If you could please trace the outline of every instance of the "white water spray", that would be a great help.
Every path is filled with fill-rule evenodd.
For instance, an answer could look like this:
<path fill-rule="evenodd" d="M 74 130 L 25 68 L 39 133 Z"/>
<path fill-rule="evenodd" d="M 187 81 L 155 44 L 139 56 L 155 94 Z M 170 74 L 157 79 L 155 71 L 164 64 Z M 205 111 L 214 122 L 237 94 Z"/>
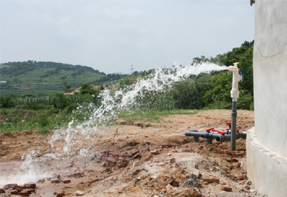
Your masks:
<path fill-rule="evenodd" d="M 75 118 L 69 124 L 67 129 L 63 129 L 55 130 L 49 142 L 50 149 L 45 152 L 44 156 L 49 156 L 53 155 L 54 160 L 58 161 L 57 165 L 59 168 L 63 164 L 61 159 L 65 158 L 65 160 L 76 155 L 78 156 L 85 157 L 95 153 L 90 151 L 94 145 L 97 138 L 104 135 L 108 132 L 107 125 L 112 119 L 117 117 L 117 112 L 123 109 L 127 109 L 135 104 L 137 99 L 145 97 L 144 91 L 150 91 L 163 92 L 171 88 L 172 84 L 175 82 L 184 80 L 193 75 L 197 75 L 201 73 L 207 73 L 213 71 L 225 70 L 227 68 L 210 63 L 202 63 L 204 64 L 193 66 L 174 66 L 170 68 L 160 68 L 150 75 L 137 81 L 137 82 L 126 88 L 115 90 L 115 87 L 110 89 L 105 90 L 99 95 L 102 99 L 101 106 L 96 106 L 93 104 L 89 104 L 85 106 L 81 106 L 74 112 Z M 26 162 L 21 166 L 26 169 L 20 179 L 18 174 L 13 176 L 6 177 L 0 176 L 0 183 L 20 183 L 39 180 L 44 175 L 50 174 L 52 173 L 42 167 L 42 168 L 37 167 L 37 162 L 33 162 L 33 154 L 26 155 Z M 82 123 L 78 123 L 77 117 L 82 117 L 86 115 L 84 113 L 93 114 Z"/>

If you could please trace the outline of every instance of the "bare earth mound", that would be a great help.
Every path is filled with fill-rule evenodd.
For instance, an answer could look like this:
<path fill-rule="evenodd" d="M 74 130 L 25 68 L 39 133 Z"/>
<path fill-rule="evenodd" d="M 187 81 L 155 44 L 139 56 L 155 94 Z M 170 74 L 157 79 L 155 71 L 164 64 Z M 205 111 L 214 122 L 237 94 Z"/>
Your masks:
<path fill-rule="evenodd" d="M 63 147 L 61 140 L 66 136 L 61 136 L 53 147 L 47 143 L 52 135 L 40 135 L 38 131 L 25 131 L 0 134 L 0 193 L 5 191 L 0 196 L 14 196 L 18 194 L 34 196 L 95 196 L 99 197 L 104 196 L 116 197 L 121 196 L 164 196 L 168 197 L 175 196 L 185 197 L 190 196 L 263 196 L 256 191 L 246 175 L 245 163 L 246 159 L 245 148 L 245 140 L 239 138 L 236 145 L 237 151 L 230 152 L 230 142 L 219 143 L 214 140 L 212 145 L 206 145 L 205 139 L 200 138 L 200 143 L 194 143 L 193 139 L 185 136 L 184 131 L 195 129 L 202 132 L 211 127 L 224 130 L 226 128 L 225 123 L 231 121 L 231 110 L 210 110 L 191 115 L 173 115 L 164 118 L 164 123 L 150 123 L 116 120 L 119 126 L 111 127 L 102 135 L 97 135 L 90 139 L 86 139 L 81 136 L 77 136 L 81 142 L 91 145 L 89 151 L 94 153 L 86 155 L 77 151 L 77 144 L 73 145 L 74 154 L 68 157 L 56 157 Z M 33 150 L 37 150 L 35 154 L 37 159 L 35 167 L 29 169 L 32 175 L 33 171 L 44 169 L 48 176 L 36 181 L 36 187 L 21 185 L 27 183 L 25 178 L 21 179 L 20 173 L 26 173 L 24 169 L 19 167 L 24 161 L 20 160 L 24 153 L 29 153 Z M 254 112 L 238 110 L 237 128 L 245 131 L 254 126 Z M 19 181 L 17 185 L 6 185 L 12 183 L 13 176 L 19 176 Z"/>

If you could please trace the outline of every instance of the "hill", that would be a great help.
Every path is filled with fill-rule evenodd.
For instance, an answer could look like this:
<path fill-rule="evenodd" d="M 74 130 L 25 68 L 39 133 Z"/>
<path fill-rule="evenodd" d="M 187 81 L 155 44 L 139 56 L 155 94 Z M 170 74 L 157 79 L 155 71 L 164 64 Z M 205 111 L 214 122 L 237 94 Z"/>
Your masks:
<path fill-rule="evenodd" d="M 78 88 L 81 84 L 86 83 L 96 84 L 98 85 L 122 78 L 122 77 L 126 75 L 120 74 L 106 74 L 90 67 L 78 65 L 67 64 L 52 62 L 38 62 L 30 60 L 23 62 L 12 62 L 4 63 L 0 64 L 0 94 L 21 94 L 56 93 L 63 92 L 64 83 L 71 85 L 71 88 Z"/>

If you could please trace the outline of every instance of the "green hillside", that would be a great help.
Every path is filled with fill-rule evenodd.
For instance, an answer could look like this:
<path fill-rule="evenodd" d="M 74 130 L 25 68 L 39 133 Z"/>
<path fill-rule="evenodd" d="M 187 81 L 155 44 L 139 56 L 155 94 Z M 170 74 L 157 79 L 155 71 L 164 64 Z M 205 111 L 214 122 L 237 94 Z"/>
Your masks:
<path fill-rule="evenodd" d="M 38 62 L 29 60 L 25 62 L 12 62 L 4 63 L 0 64 L 0 81 L 7 81 L 0 84 L 0 94 L 28 94 L 26 93 L 34 94 L 43 93 L 47 94 L 54 93 L 63 93 L 63 87 L 65 82 L 71 85 L 71 88 L 78 88 L 81 84 L 86 83 L 96 84 L 98 85 L 122 78 L 122 77 L 126 75 L 116 74 L 110 74 L 106 75 L 105 73 L 86 66 L 66 64 L 61 63 L 49 62 Z"/>

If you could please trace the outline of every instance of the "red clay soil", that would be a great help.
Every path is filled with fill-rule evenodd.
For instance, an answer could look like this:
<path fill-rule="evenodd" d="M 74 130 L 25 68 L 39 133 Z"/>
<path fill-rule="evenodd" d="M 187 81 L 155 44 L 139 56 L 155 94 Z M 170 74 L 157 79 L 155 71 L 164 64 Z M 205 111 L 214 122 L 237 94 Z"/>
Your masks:
<path fill-rule="evenodd" d="M 238 139 L 236 145 L 236 151 L 230 151 L 230 142 L 218 142 L 214 140 L 212 145 L 206 145 L 205 139 L 200 138 L 200 143 L 193 142 L 193 138 L 184 136 L 185 131 L 195 129 L 202 132 L 211 127 L 221 130 L 226 130 L 225 123 L 231 121 L 231 110 L 211 110 L 207 111 L 201 111 L 196 114 L 184 115 L 174 115 L 165 117 L 163 123 L 150 123 L 121 120 L 115 120 L 120 126 L 109 127 L 102 135 L 94 136 L 90 139 L 85 139 L 78 136 L 82 143 L 91 145 L 89 149 L 90 154 L 84 155 L 77 152 L 77 143 L 72 147 L 75 153 L 71 156 L 58 158 L 54 157 L 64 146 L 60 141 L 66 137 L 62 136 L 52 147 L 48 142 L 53 135 L 39 135 L 40 131 L 25 131 L 0 134 L 0 174 L 2 178 L 2 186 L 0 181 L 0 194 L 2 187 L 4 192 L 0 196 L 17 196 L 16 194 L 35 196 L 104 196 L 112 197 L 125 196 L 142 196 L 155 197 L 164 196 L 168 197 L 175 196 L 181 197 L 194 196 L 265 196 L 256 191 L 252 183 L 247 176 L 245 167 L 246 159 L 245 139 Z M 25 161 L 21 160 L 22 156 L 36 149 L 37 166 L 52 173 L 40 180 L 35 180 L 36 188 L 25 187 L 22 182 L 11 186 L 11 182 L 3 182 L 3 177 L 7 177 Z M 254 112 L 238 110 L 237 128 L 244 132 L 254 126 Z"/>

